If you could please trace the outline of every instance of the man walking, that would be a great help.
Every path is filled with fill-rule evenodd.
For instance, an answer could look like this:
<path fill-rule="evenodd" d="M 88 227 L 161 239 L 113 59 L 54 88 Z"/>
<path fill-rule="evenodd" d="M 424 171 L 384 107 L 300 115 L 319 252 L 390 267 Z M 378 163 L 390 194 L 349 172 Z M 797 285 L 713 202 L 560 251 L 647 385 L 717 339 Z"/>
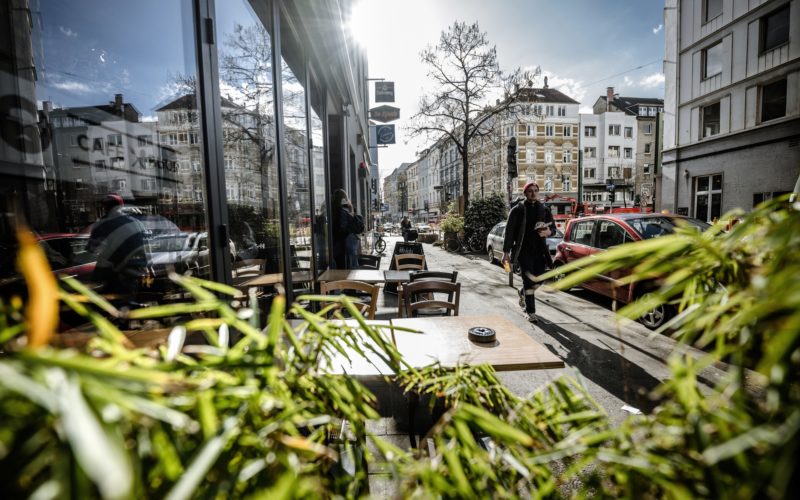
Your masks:
<path fill-rule="evenodd" d="M 503 265 L 510 261 L 520 265 L 523 284 L 520 294 L 528 319 L 531 323 L 536 323 L 534 292 L 535 288 L 534 277 L 544 273 L 549 264 L 550 257 L 545 238 L 556 232 L 554 221 L 550 210 L 538 200 L 539 187 L 536 182 L 530 181 L 523 187 L 524 202 L 517 203 L 510 211 L 508 217 L 503 247 Z"/>

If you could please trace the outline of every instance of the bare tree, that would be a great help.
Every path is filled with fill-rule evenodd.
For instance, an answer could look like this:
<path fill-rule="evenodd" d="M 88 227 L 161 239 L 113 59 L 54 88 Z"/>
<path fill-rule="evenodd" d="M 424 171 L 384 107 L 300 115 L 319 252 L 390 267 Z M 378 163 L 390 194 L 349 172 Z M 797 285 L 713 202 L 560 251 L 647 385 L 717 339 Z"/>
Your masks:
<path fill-rule="evenodd" d="M 498 118 L 513 115 L 523 110 L 522 105 L 517 98 L 524 89 L 524 85 L 531 86 L 533 78 L 538 75 L 518 68 L 508 74 L 500 70 L 495 46 L 490 46 L 486 33 L 481 32 L 477 22 L 470 25 L 458 21 L 441 33 L 437 46 L 426 48 L 421 54 L 421 59 L 429 68 L 428 75 L 436 85 L 436 90 L 421 98 L 419 111 L 412 116 L 409 132 L 412 137 L 424 136 L 432 140 L 448 139 L 454 143 L 462 160 L 462 189 L 465 209 L 469 202 L 469 178 L 470 142 L 477 137 L 491 135 Z"/>

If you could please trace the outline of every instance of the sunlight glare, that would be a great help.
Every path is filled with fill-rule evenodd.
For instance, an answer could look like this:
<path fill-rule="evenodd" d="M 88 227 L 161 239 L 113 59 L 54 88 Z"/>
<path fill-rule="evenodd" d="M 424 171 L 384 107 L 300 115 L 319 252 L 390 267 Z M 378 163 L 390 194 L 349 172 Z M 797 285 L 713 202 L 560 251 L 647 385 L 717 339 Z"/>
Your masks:
<path fill-rule="evenodd" d="M 347 31 L 354 41 L 365 49 L 368 45 L 370 30 L 370 6 L 368 0 L 355 0 L 352 4 L 349 18 L 346 22 Z"/>

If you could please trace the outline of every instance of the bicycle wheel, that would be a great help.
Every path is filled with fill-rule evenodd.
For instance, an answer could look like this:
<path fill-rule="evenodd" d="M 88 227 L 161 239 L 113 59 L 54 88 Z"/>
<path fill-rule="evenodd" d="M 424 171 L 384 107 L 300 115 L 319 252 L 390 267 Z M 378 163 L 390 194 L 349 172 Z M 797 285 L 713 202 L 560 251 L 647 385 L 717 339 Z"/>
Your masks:
<path fill-rule="evenodd" d="M 461 244 L 457 238 L 451 238 L 445 241 L 445 248 L 449 251 L 453 252 L 457 252 L 461 248 Z"/>
<path fill-rule="evenodd" d="M 381 238 L 380 238 L 375 242 L 374 247 L 374 249 L 376 253 L 382 253 L 385 251 L 386 247 L 386 242 Z"/>
<path fill-rule="evenodd" d="M 482 252 L 485 250 L 485 246 L 486 238 L 472 237 L 469 242 L 469 247 L 472 252 Z"/>

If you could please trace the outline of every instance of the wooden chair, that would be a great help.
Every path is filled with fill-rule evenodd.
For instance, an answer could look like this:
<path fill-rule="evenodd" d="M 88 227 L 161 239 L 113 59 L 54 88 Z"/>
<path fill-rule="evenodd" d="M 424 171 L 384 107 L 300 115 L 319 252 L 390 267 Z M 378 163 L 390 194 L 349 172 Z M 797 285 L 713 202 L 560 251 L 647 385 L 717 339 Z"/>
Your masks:
<path fill-rule="evenodd" d="M 381 257 L 377 256 L 364 254 L 360 254 L 358 257 L 359 268 L 364 269 L 380 269 L 380 265 Z"/>
<path fill-rule="evenodd" d="M 347 295 L 352 297 L 356 306 L 362 314 L 368 319 L 374 319 L 377 305 L 379 286 L 359 281 L 347 280 L 340 280 L 338 281 L 324 282 L 320 284 L 320 290 L 323 295 Z M 329 303 L 322 302 L 323 307 L 329 305 Z M 365 296 L 357 296 L 356 293 L 363 293 Z M 343 309 L 342 305 L 337 303 L 339 309 Z"/>
<path fill-rule="evenodd" d="M 425 270 L 425 256 L 421 254 L 413 254 L 409 253 L 407 254 L 399 254 L 395 255 L 395 262 L 396 270 Z"/>
<path fill-rule="evenodd" d="M 410 282 L 412 283 L 418 281 L 447 281 L 453 283 L 457 282 L 458 271 L 439 271 L 419 270 L 419 271 L 410 271 Z M 402 293 L 398 293 L 398 317 L 402 317 L 405 312 L 405 302 Z M 452 301 L 453 299 L 452 295 L 449 295 L 447 300 Z"/>
<path fill-rule="evenodd" d="M 426 315 L 433 315 L 458 316 L 461 284 L 444 281 L 417 281 L 405 285 L 403 289 L 403 300 L 405 304 L 406 316 L 416 318 L 423 309 Z M 440 294 L 447 294 L 447 299 L 443 298 Z"/>

